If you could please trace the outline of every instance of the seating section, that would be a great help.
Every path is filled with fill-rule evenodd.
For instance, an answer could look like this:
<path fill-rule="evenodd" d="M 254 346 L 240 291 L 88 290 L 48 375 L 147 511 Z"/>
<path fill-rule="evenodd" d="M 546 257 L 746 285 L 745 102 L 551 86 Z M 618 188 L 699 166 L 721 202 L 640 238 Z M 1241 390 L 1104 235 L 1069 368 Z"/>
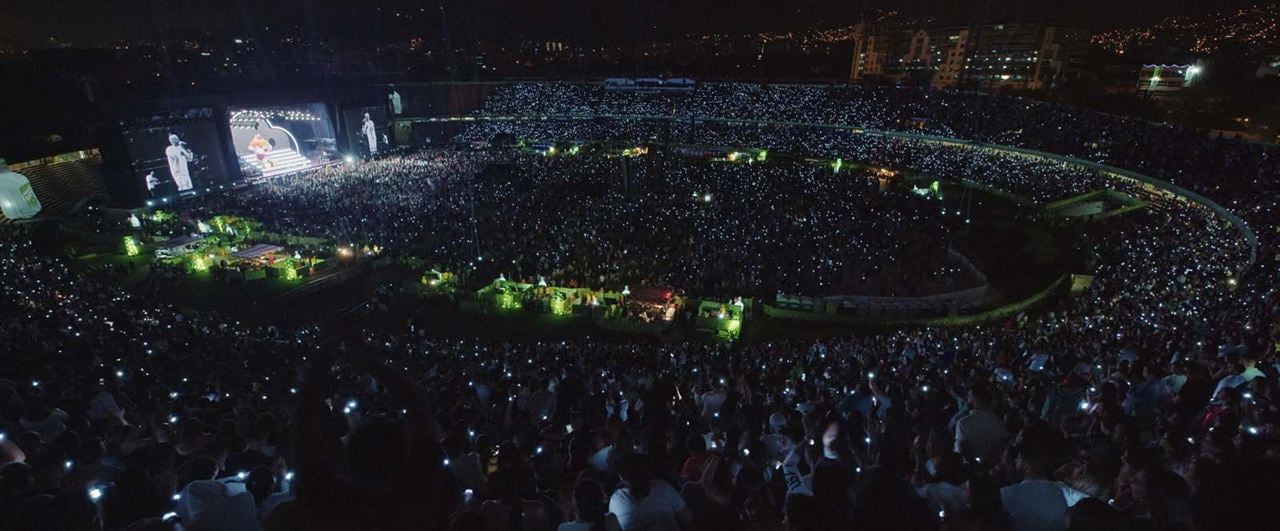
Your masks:
<path fill-rule="evenodd" d="M 103 176 L 101 155 L 96 155 L 87 158 L 73 161 L 27 167 L 17 171 L 29 179 L 42 208 L 38 218 L 52 217 L 70 212 L 91 197 L 105 193 L 105 184 Z M 8 224 L 14 222 L 0 214 L 0 223 Z"/>

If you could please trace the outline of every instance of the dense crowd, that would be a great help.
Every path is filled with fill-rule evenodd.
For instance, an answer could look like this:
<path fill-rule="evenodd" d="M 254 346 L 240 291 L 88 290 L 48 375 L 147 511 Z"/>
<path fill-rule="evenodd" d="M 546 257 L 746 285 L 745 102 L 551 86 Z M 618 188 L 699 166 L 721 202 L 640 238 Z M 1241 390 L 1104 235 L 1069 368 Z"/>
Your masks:
<path fill-rule="evenodd" d="M 752 84 L 748 83 L 702 84 L 692 95 L 619 93 L 606 92 L 599 84 L 551 83 L 510 84 L 489 97 L 478 111 L 479 115 L 517 116 L 592 115 L 674 117 L 692 125 L 715 120 L 762 120 L 835 125 L 891 131 L 905 131 L 1034 149 L 1081 158 L 1143 173 L 1208 195 L 1243 214 L 1268 221 L 1278 197 L 1273 177 L 1280 173 L 1280 154 L 1265 146 L 1207 138 L 1203 132 L 1181 126 L 1155 123 L 1011 96 L 899 87 Z"/>
<path fill-rule="evenodd" d="M 619 157 L 594 153 L 560 157 L 509 150 L 475 152 L 449 149 L 385 158 L 352 166 L 329 167 L 314 173 L 277 179 L 241 194 L 208 197 L 197 211 L 203 215 L 230 213 L 261 221 L 271 232 L 321 237 L 358 246 L 377 245 L 390 251 L 422 257 L 460 274 L 478 270 L 489 276 L 618 290 L 626 286 L 661 286 L 699 295 L 733 296 L 781 290 L 791 293 L 918 294 L 976 282 L 957 274 L 948 260 L 949 241 L 939 205 L 899 187 L 880 192 L 874 179 L 859 173 L 836 179 L 828 166 L 802 163 L 749 164 L 709 163 L 678 157 Z"/>
<path fill-rule="evenodd" d="M 921 140 L 797 126 L 763 128 L 731 125 L 690 125 L 648 120 L 574 120 L 539 122 L 489 122 L 471 126 L 458 138 L 461 145 L 505 139 L 532 144 L 588 145 L 593 148 L 574 156 L 545 156 L 514 149 L 438 149 L 282 178 L 241 194 L 205 197 L 196 213 L 207 215 L 230 213 L 262 221 L 271 232 L 313 236 L 427 258 L 452 271 L 609 289 L 638 285 L 670 287 L 691 295 L 722 296 L 777 292 L 801 294 L 922 295 L 967 287 L 980 282 L 963 274 L 948 252 L 954 249 L 944 219 L 948 208 L 931 205 L 902 186 L 878 190 L 875 175 L 855 164 L 906 171 L 935 180 L 974 183 L 1045 203 L 1109 186 L 1125 190 L 1124 183 L 1108 183 L 1094 171 L 969 145 L 940 145 Z M 775 153 L 772 163 L 713 163 L 672 149 L 622 161 L 615 146 L 749 146 Z M 802 162 L 815 158 L 831 161 L 848 158 L 851 166 L 842 174 L 827 165 Z M 961 215 L 961 205 L 952 205 L 950 215 Z"/>
<path fill-rule="evenodd" d="M 40 249 L 27 228 L 0 228 L 0 352 L 0 529 L 329 529 L 644 530 L 735 529 L 1147 529 L 1266 529 L 1280 442 L 1275 261 L 1262 252 L 1256 264 L 1238 228 L 1193 203 L 1169 202 L 1089 227 L 1100 257 L 1096 278 L 1084 293 L 1007 321 L 964 328 L 915 328 L 817 340 L 720 344 L 601 340 L 503 343 L 481 339 L 442 339 L 412 296 L 391 288 L 380 290 L 356 326 L 284 328 L 187 310 L 116 287 L 110 270 L 87 273 Z M 430 238 L 417 209 L 467 229 L 470 206 L 500 208 L 529 198 L 483 177 L 493 158 L 522 154 L 436 152 L 327 170 L 327 179 L 301 177 L 266 184 L 225 205 L 249 210 L 282 229 L 327 230 L 335 238 L 367 237 L 392 244 Z M 662 179 L 674 197 L 688 196 L 691 226 L 712 230 L 727 216 L 749 229 L 768 217 L 737 211 L 757 193 L 686 187 L 751 182 L 761 195 L 792 194 L 771 166 L 722 166 L 704 174 L 654 160 L 636 168 L 642 178 Z M 1273 187 L 1264 174 L 1230 175 L 1216 171 L 1180 176 L 1179 183 L 1220 199 L 1259 229 L 1269 252 Z M 1135 166 L 1152 174 L 1177 176 L 1190 157 L 1230 170 L 1274 168 L 1253 146 L 1183 144 L 1190 148 Z M 1047 200 L 1100 176 L 1057 167 L 1038 197 L 1035 174 L 972 169 L 973 178 Z M 578 101 L 572 89 L 529 85 L 491 106 L 621 112 L 612 98 Z M 600 175 L 549 157 L 512 165 L 508 173 L 552 188 Z M 786 115 L 791 100 L 763 88 L 742 110 Z M 707 133 L 781 144 L 804 133 L 732 128 Z M 988 157 L 973 147 L 939 155 L 897 155 L 944 172 L 948 157 Z M 852 192 L 824 183 L 820 170 L 786 168 L 819 194 Z M 480 239 L 430 243 L 441 249 L 479 245 L 485 254 L 524 244 Z M 813 139 L 832 152 L 880 141 L 837 134 Z M 543 206 L 601 216 L 600 231 L 614 213 L 553 204 Z M 501 209 L 507 231 L 528 230 Z M 299 198 L 301 210 L 282 209 L 283 198 Z M 889 142 L 882 157 L 914 145 Z M 1094 134 L 1111 138 L 1138 133 L 1107 130 Z M 803 244 L 803 225 L 785 236 Z M 954 96 L 983 109 L 980 96 Z M 619 214 L 647 215 L 613 203 Z M 452 204 L 416 196 L 453 196 Z M 856 108 L 893 107 L 867 100 Z M 579 226 L 556 226 L 582 238 Z"/>

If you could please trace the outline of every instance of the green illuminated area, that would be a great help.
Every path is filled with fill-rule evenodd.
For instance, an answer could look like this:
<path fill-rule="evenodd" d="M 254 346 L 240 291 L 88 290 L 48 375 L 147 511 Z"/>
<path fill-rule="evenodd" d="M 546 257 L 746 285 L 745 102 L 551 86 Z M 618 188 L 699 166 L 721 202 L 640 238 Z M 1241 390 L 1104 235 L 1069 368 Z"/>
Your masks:
<path fill-rule="evenodd" d="M 78 266 L 87 271 L 95 271 L 105 267 L 119 267 L 128 273 L 119 279 L 125 286 L 146 289 L 154 282 L 150 279 L 159 272 L 170 277 L 165 291 L 176 304 L 194 309 L 210 308 L 245 313 L 255 309 L 274 316 L 273 301 L 285 302 L 282 297 L 338 270 L 344 262 L 352 262 L 357 256 L 377 258 L 375 249 L 353 249 L 332 244 L 317 238 L 273 234 L 263 231 L 260 222 L 235 216 L 221 215 L 198 219 L 184 219 L 169 210 L 130 213 L 120 224 L 129 230 L 115 239 L 118 244 L 107 247 L 85 238 L 71 222 L 61 235 L 67 245 L 78 250 Z M 256 247 L 262 252 L 252 255 L 245 255 Z"/>
<path fill-rule="evenodd" d="M 737 297 L 734 301 L 726 301 L 702 300 L 698 306 L 695 326 L 698 331 L 708 332 L 727 339 L 738 339 L 741 334 L 744 321 L 749 310 L 749 302 Z"/>
<path fill-rule="evenodd" d="M 726 340 L 738 340 L 753 309 L 752 300 L 739 297 L 726 301 L 686 299 L 661 290 L 645 290 L 642 295 L 625 286 L 619 291 L 552 286 L 543 284 L 512 282 L 500 277 L 477 291 L 463 295 L 461 309 L 467 313 L 509 318 L 533 318 L 540 315 L 553 319 L 547 323 L 565 323 L 569 321 L 592 323 L 602 329 L 616 332 L 654 334 L 669 332 L 677 326 L 675 319 L 678 312 L 686 310 L 695 312 L 694 332 L 709 337 Z M 647 312 L 654 318 L 650 320 L 635 319 L 635 314 Z"/>
<path fill-rule="evenodd" d="M 136 256 L 140 254 L 142 250 L 141 246 L 137 240 L 137 239 L 132 236 L 124 236 L 123 243 L 124 249 L 127 256 Z"/>

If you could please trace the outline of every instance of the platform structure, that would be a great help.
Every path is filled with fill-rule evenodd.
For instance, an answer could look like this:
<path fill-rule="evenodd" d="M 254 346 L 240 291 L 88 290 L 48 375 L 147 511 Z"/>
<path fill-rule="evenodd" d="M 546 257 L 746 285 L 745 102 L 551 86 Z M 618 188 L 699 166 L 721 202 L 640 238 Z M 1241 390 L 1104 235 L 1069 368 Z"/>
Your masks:
<path fill-rule="evenodd" d="M 268 152 L 260 161 L 256 154 L 243 154 L 239 156 L 245 165 L 261 170 L 262 177 L 270 177 L 302 171 L 312 167 L 311 161 L 293 149 L 283 148 Z"/>

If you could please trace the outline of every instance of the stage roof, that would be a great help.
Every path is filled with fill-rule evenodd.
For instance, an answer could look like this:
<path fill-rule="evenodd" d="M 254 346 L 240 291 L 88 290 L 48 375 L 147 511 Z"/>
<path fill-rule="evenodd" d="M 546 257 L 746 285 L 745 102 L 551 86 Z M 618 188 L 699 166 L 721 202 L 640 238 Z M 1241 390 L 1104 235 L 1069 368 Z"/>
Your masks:
<path fill-rule="evenodd" d="M 281 251 L 283 247 L 267 244 L 258 244 L 248 248 L 237 252 L 233 254 L 234 257 L 245 260 L 250 260 Z"/>
<path fill-rule="evenodd" d="M 157 245 L 157 248 L 162 249 L 171 249 L 181 247 L 190 243 L 203 240 L 204 236 L 187 235 L 189 236 L 182 236 L 167 240 Z"/>

